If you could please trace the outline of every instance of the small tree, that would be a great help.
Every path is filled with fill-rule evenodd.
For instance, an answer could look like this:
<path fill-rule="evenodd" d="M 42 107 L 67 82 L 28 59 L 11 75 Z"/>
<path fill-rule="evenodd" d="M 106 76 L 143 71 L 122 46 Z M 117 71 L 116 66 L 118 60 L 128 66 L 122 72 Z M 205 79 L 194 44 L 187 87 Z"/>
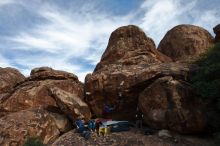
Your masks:
<path fill-rule="evenodd" d="M 23 146 L 44 146 L 43 142 L 38 138 L 32 138 L 34 137 L 30 138 L 27 138 L 27 139 L 24 144 Z"/>

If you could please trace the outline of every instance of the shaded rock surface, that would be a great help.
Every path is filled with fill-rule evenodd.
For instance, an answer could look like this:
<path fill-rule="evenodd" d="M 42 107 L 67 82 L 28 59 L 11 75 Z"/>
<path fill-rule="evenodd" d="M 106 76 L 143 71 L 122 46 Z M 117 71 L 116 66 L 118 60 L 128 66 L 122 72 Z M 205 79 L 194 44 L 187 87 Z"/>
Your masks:
<path fill-rule="evenodd" d="M 210 33 L 206 30 L 200 27 L 192 25 L 178 25 L 167 32 L 166 34 L 159 44 L 158 49 L 160 51 L 166 55 L 173 59 L 173 61 L 189 61 L 189 59 L 193 59 L 202 53 L 203 53 L 211 46 L 213 42 L 213 38 Z"/>
<path fill-rule="evenodd" d="M 143 133 L 137 130 L 133 129 L 131 130 L 126 132 L 112 133 L 109 135 L 105 137 L 99 136 L 96 135 L 98 134 L 93 133 L 90 139 L 86 140 L 73 130 L 72 130 L 58 138 L 51 146 L 79 146 L 77 145 L 84 146 L 94 146 L 92 145 L 101 146 L 210 146 L 214 145 L 212 140 L 203 139 L 201 138 L 189 137 L 185 136 L 185 137 L 178 135 L 174 135 L 173 138 L 160 138 L 156 135 L 158 134 L 152 135 L 143 135 Z"/>
<path fill-rule="evenodd" d="M 31 76 L 17 86 L 13 90 L 7 97 L 0 101 L 0 106 L 1 110 L 9 112 L 15 112 L 21 110 L 42 106 L 43 107 L 52 106 L 56 106 L 57 108 L 57 105 L 55 101 L 51 96 L 49 92 L 49 88 L 56 87 L 61 89 L 67 92 L 69 92 L 75 95 L 79 98 L 83 99 L 83 83 L 79 82 L 76 76 L 72 74 L 66 72 L 54 70 L 50 68 L 43 67 L 43 68 L 32 69 Z"/>
<path fill-rule="evenodd" d="M 28 137 L 39 137 L 43 142 L 45 144 L 54 140 L 60 136 L 61 132 L 66 132 L 71 129 L 70 128 L 70 124 L 67 119 L 66 119 L 60 115 L 59 116 L 55 115 L 52 116 L 50 113 L 42 109 L 30 109 L 9 114 L 1 118 L 0 119 L 0 145 L 3 146 L 12 146 L 23 145 L 25 141 Z"/>
<path fill-rule="evenodd" d="M 218 42 L 220 42 L 220 24 L 216 25 L 213 29 L 214 33 L 216 34 L 215 39 L 216 44 Z"/>
<path fill-rule="evenodd" d="M 161 129 L 168 129 L 182 133 L 198 133 L 204 131 L 206 127 L 206 120 L 204 112 L 201 105 L 203 105 L 199 101 L 195 99 L 196 97 L 192 90 L 190 85 L 184 81 L 174 79 L 173 77 L 168 76 L 166 77 L 160 78 L 155 81 L 140 94 L 139 101 L 139 106 L 143 112 L 144 116 L 144 121 L 150 126 L 154 128 Z"/>
<path fill-rule="evenodd" d="M 0 66 L 0 94 L 6 93 L 11 91 L 16 84 L 25 80 L 25 77 L 17 70 L 13 68 L 1 68 Z"/>
<path fill-rule="evenodd" d="M 87 104 L 81 99 L 76 94 L 67 92 L 56 87 L 54 87 L 49 89 L 51 94 L 53 98 L 54 97 L 56 102 L 58 106 L 66 115 L 72 119 L 72 121 L 76 120 L 77 119 L 84 119 L 85 121 L 89 121 L 91 117 L 91 113 L 89 108 Z"/>
<path fill-rule="evenodd" d="M 157 63 L 159 64 L 143 65 L 132 65 L 128 66 L 110 65 L 101 71 L 95 72 L 86 76 L 85 85 L 86 99 L 90 106 L 93 113 L 99 116 L 105 116 L 110 117 L 121 120 L 125 119 L 129 120 L 133 120 L 135 112 L 137 107 L 139 93 L 144 90 L 149 84 L 159 77 L 164 76 L 170 75 L 176 78 L 179 78 L 184 80 L 188 79 L 191 75 L 197 68 L 197 67 L 193 65 L 173 63 Z M 103 110 L 105 105 L 115 108 L 113 112 L 109 114 L 103 114 Z"/>

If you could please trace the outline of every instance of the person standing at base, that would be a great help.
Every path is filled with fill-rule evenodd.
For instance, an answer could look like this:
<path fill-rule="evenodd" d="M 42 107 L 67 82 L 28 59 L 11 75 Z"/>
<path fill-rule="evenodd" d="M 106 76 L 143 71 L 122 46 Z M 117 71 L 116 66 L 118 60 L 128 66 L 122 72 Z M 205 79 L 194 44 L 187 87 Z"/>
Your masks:
<path fill-rule="evenodd" d="M 139 108 L 137 106 L 135 117 L 135 124 L 136 128 L 138 128 L 142 129 L 143 125 L 143 116 L 144 118 L 143 114 Z"/>

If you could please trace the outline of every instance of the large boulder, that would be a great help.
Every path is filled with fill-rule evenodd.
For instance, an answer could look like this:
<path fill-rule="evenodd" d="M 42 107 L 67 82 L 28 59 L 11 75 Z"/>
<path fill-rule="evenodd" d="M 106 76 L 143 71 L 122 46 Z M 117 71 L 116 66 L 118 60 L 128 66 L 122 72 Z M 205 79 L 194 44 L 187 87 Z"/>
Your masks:
<path fill-rule="evenodd" d="M 192 70 L 197 69 L 193 65 L 173 63 L 170 63 L 170 59 L 157 51 L 153 42 L 150 38 L 146 37 L 144 33 L 138 28 L 134 26 L 126 26 L 118 29 L 113 32 L 110 38 L 108 46 L 100 62 L 96 67 L 95 71 L 91 74 L 88 74 L 85 79 L 85 90 L 86 100 L 90 107 L 93 113 L 98 116 L 102 116 L 116 119 L 131 120 L 133 119 L 137 105 L 138 97 L 140 92 L 146 88 L 152 81 L 161 76 L 168 75 L 172 75 L 179 78 L 187 79 L 189 75 Z M 105 108 L 107 107 L 114 110 L 109 113 L 105 113 Z"/>
<path fill-rule="evenodd" d="M 8 95 L 5 99 L 0 101 L 0 108 L 2 111 L 9 112 L 15 112 L 21 110 L 42 106 L 42 107 L 53 106 L 57 107 L 56 101 L 54 99 L 50 94 L 49 91 L 50 88 L 55 87 L 59 88 L 65 91 L 73 94 L 78 98 L 83 99 L 83 85 L 78 79 L 75 75 L 66 72 L 54 70 L 50 68 L 42 67 L 44 68 L 39 68 L 32 70 L 31 75 L 30 77 L 26 79 L 23 83 L 21 83 Z"/>
<path fill-rule="evenodd" d="M 140 94 L 139 101 L 139 106 L 142 111 L 144 115 L 144 121 L 150 126 L 157 129 L 168 129 L 182 133 L 186 134 L 187 133 L 198 133 L 204 131 L 206 127 L 206 120 L 205 115 L 202 108 L 202 103 L 197 100 L 195 95 L 192 90 L 190 85 L 184 81 L 178 80 L 170 76 L 160 78 L 155 81 Z"/>
<path fill-rule="evenodd" d="M 218 42 L 220 42 L 220 24 L 216 25 L 213 29 L 214 33 L 216 34 L 215 39 L 216 44 Z"/>
<path fill-rule="evenodd" d="M 19 146 L 23 145 L 25 141 L 29 138 L 38 138 L 42 140 L 44 144 L 46 144 L 53 141 L 57 138 L 58 138 L 61 133 L 70 130 L 70 124 L 68 120 L 69 119 L 67 119 L 61 115 L 51 114 L 45 110 L 41 109 L 30 109 L 9 114 L 1 118 L 0 119 L 0 145 L 5 146 Z"/>
<path fill-rule="evenodd" d="M 98 65 L 96 66 L 95 71 L 99 70 L 100 69 L 106 65 L 112 64 L 129 65 L 135 65 L 155 63 L 159 63 L 171 61 L 171 59 L 163 54 L 156 50 L 155 44 L 151 38 L 147 37 L 143 31 L 139 28 L 137 26 L 131 25 L 127 25 L 129 26 L 124 26 L 117 29 L 111 34 L 108 45 Z"/>
<path fill-rule="evenodd" d="M 91 117 L 91 113 L 89 108 L 87 104 L 81 99 L 76 94 L 67 92 L 59 88 L 55 87 L 49 89 L 52 96 L 55 100 L 58 106 L 66 115 L 72 119 L 72 121 L 76 120 L 77 119 L 84 119 L 85 121 L 89 121 Z"/>
<path fill-rule="evenodd" d="M 206 51 L 211 46 L 213 42 L 213 38 L 210 33 L 206 30 L 200 27 L 192 25 L 178 25 L 167 32 L 166 34 L 159 44 L 158 49 L 160 51 L 174 60 L 172 61 L 188 61 L 195 58 Z"/>
<path fill-rule="evenodd" d="M 0 94 L 6 93 L 11 91 L 15 85 L 16 85 L 21 82 L 25 80 L 25 77 L 17 70 L 13 68 L 1 68 L 0 66 Z"/>

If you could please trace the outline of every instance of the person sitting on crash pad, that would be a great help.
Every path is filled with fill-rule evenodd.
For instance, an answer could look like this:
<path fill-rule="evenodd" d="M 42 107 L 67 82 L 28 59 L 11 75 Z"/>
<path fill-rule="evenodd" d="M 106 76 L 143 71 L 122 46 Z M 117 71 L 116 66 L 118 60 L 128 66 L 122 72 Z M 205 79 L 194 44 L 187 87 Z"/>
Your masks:
<path fill-rule="evenodd" d="M 96 129 L 96 121 L 92 119 L 93 120 L 89 120 L 88 125 L 88 129 L 91 131 L 95 131 Z"/>
<path fill-rule="evenodd" d="M 80 135 L 86 139 L 87 140 L 88 140 L 91 134 L 91 132 L 87 131 L 85 128 L 84 121 L 79 119 L 80 120 L 76 120 L 75 123 L 77 128 L 77 132 L 81 134 Z"/>
<path fill-rule="evenodd" d="M 79 119 L 80 120 L 76 120 L 75 123 L 77 128 L 77 132 L 82 133 L 85 129 L 84 122 L 83 121 Z"/>

